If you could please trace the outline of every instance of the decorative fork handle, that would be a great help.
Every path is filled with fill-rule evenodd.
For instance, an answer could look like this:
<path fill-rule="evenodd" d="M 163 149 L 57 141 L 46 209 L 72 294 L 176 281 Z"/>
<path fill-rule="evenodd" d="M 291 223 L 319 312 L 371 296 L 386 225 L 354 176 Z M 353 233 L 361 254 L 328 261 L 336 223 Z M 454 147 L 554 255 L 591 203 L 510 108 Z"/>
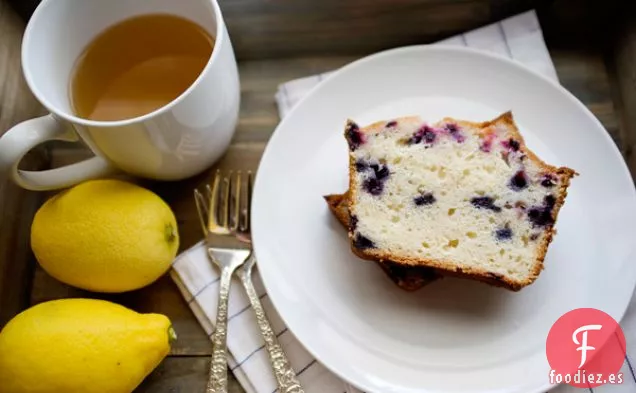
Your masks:
<path fill-rule="evenodd" d="M 215 329 L 212 336 L 213 350 L 210 368 L 210 373 L 206 393 L 227 393 L 228 388 L 227 373 L 227 333 L 228 311 L 229 293 L 233 269 L 226 267 L 222 269 L 220 281 L 219 294 Z"/>
<path fill-rule="evenodd" d="M 275 334 L 269 322 L 254 286 L 251 277 L 251 269 L 245 269 L 241 268 L 238 272 L 239 277 L 245 289 L 257 318 L 257 322 L 264 340 L 270 359 L 271 364 L 278 384 L 278 391 L 281 393 L 305 393 L 299 382 L 293 369 L 277 339 Z M 254 258 L 253 254 L 250 258 Z"/>

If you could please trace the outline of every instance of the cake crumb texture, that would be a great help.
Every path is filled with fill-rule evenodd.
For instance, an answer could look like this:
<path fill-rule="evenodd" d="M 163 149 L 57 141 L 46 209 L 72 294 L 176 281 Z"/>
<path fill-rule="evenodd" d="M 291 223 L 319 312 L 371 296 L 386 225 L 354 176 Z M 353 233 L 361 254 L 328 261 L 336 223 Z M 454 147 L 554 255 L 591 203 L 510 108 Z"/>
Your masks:
<path fill-rule="evenodd" d="M 543 268 L 543 260 L 554 235 L 557 215 L 565 200 L 570 181 L 577 173 L 570 168 L 549 166 L 528 149 L 510 111 L 491 121 L 478 123 L 447 118 L 429 125 L 417 117 L 406 117 L 378 122 L 363 128 L 351 120 L 347 121 L 344 134 L 349 146 L 349 190 L 347 194 L 350 219 L 349 235 L 353 252 L 362 258 L 379 261 L 389 260 L 401 265 L 433 268 L 440 273 L 476 279 L 516 291 L 534 282 Z"/>

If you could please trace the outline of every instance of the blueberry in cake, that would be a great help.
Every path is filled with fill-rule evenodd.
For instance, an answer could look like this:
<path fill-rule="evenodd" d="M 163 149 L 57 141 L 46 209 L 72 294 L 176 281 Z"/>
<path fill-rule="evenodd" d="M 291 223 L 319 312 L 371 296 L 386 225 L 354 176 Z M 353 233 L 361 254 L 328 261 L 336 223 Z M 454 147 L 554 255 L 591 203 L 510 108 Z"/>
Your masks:
<path fill-rule="evenodd" d="M 413 292 L 442 277 L 434 270 L 430 268 L 417 266 L 409 266 L 385 260 L 377 263 L 387 275 L 397 286 L 406 291 Z M 344 227 L 348 231 L 350 224 L 350 218 L 348 208 L 348 196 L 345 194 L 331 194 L 324 197 L 332 213 Z"/>
<path fill-rule="evenodd" d="M 361 258 L 404 266 L 430 268 L 441 274 L 475 279 L 516 291 L 534 282 L 543 268 L 543 261 L 554 234 L 557 215 L 565 200 L 570 181 L 577 173 L 571 168 L 549 166 L 528 149 L 516 126 L 511 111 L 491 121 L 478 123 L 447 118 L 433 124 L 427 124 L 417 117 L 405 117 L 375 123 L 363 128 L 348 119 L 344 132 L 349 148 L 349 188 L 347 201 L 349 214 L 349 235 L 352 251 Z"/>

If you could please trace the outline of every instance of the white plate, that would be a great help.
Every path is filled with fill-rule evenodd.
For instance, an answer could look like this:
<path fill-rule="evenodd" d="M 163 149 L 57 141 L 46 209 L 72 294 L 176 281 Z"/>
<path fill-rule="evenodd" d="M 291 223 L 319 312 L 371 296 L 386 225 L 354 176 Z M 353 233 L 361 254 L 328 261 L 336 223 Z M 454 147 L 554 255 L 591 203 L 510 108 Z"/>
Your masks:
<path fill-rule="evenodd" d="M 550 326 L 565 312 L 578 307 L 596 307 L 619 319 L 623 316 L 635 284 L 636 197 L 631 177 L 615 145 L 596 118 L 565 89 L 513 62 L 469 49 L 420 46 L 386 51 L 347 65 L 313 90 L 278 126 L 262 158 L 254 190 L 253 237 L 261 275 L 271 299 L 290 330 L 321 363 L 351 384 L 369 392 L 542 392 L 549 388 L 545 342 Z M 398 116 L 418 114 L 431 121 L 447 116 L 477 121 L 490 119 L 511 109 L 530 148 L 551 164 L 571 166 L 581 174 L 574 180 L 557 224 L 558 233 L 547 255 L 544 272 L 534 284 L 518 293 L 464 280 L 446 278 L 411 294 L 398 289 L 374 263 L 360 260 L 351 254 L 345 232 L 330 214 L 322 196 L 347 190 L 347 146 L 343 136 L 344 119 L 351 118 L 361 125 Z"/>

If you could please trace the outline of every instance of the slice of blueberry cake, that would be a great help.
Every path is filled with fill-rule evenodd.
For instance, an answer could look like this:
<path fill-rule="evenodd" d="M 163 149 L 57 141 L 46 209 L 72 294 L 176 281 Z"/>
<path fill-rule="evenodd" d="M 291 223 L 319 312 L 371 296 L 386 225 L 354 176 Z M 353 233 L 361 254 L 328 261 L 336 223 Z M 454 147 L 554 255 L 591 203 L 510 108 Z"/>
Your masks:
<path fill-rule="evenodd" d="M 410 266 L 388 261 L 378 261 L 377 263 L 387 275 L 397 286 L 406 291 L 410 292 L 415 291 L 442 277 L 433 269 L 421 266 Z M 331 212 L 344 227 L 348 230 L 350 223 L 350 219 L 348 207 L 348 197 L 346 193 L 344 194 L 333 194 L 324 196 Z"/>
<path fill-rule="evenodd" d="M 375 123 L 363 129 L 350 120 L 346 124 L 345 135 L 350 151 L 349 178 L 349 235 L 353 252 L 361 258 L 379 261 L 389 260 L 403 265 L 435 268 L 439 273 L 475 279 L 516 291 L 534 282 L 543 268 L 543 261 L 552 238 L 558 213 L 565 200 L 570 180 L 577 172 L 565 167 L 558 168 L 546 164 L 527 148 L 514 122 L 512 114 L 508 112 L 489 122 L 477 123 L 446 118 L 435 124 L 427 124 L 417 117 L 407 117 Z"/>

